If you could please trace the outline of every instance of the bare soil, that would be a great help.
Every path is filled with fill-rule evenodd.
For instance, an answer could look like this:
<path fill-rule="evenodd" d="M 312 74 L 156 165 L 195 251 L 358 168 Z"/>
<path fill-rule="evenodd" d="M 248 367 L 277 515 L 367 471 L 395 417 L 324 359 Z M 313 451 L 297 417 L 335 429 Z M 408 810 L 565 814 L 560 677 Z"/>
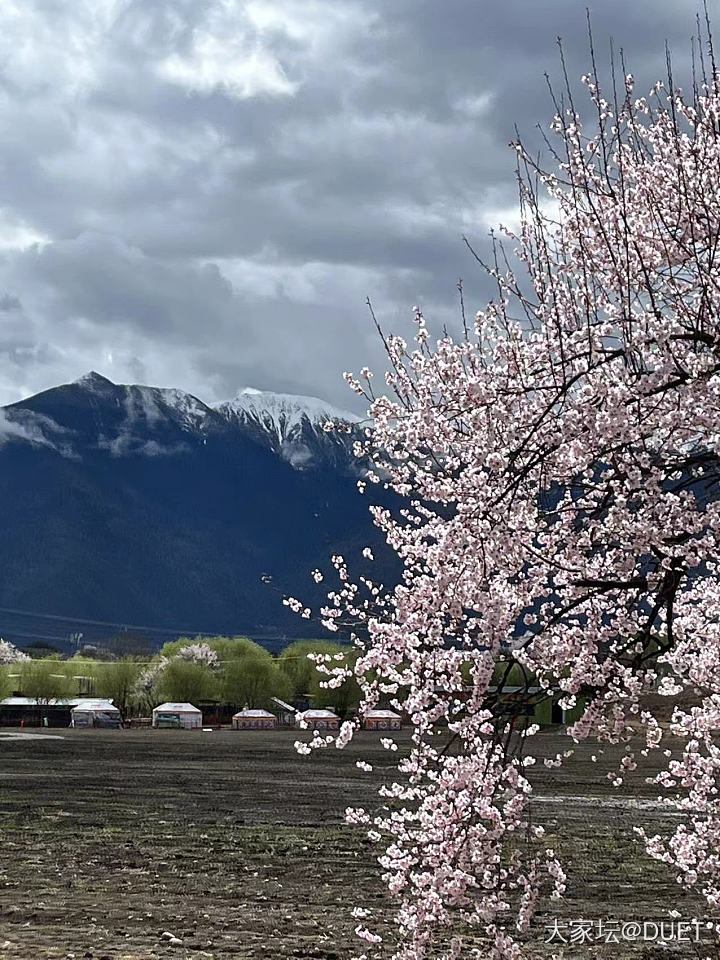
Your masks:
<path fill-rule="evenodd" d="M 358 952 L 350 910 L 357 901 L 390 916 L 375 860 L 376 851 L 359 830 L 343 825 L 346 806 L 372 806 L 377 784 L 397 756 L 382 750 L 377 735 L 365 733 L 345 751 L 328 750 L 303 759 L 294 752 L 294 731 L 246 731 L 64 730 L 20 738 L 0 736 L 0 960 L 132 960 L 161 957 L 255 960 L 295 958 L 347 960 Z M 668 814 L 655 801 L 656 790 L 643 782 L 647 769 L 619 793 L 605 778 L 607 767 L 590 761 L 591 749 L 586 748 L 562 770 L 533 769 L 538 796 L 532 815 L 548 829 L 549 842 L 564 856 L 570 879 L 568 898 L 558 904 L 543 904 L 528 942 L 529 955 L 598 958 L 704 957 L 710 951 L 688 943 L 661 949 L 651 942 L 546 944 L 551 917 L 559 915 L 563 925 L 583 919 L 627 921 L 668 920 L 668 909 L 678 909 L 683 919 L 706 916 L 700 904 L 682 892 L 668 868 L 647 859 L 632 831 L 633 824 L 668 825 Z M 568 738 L 544 732 L 543 750 L 564 749 Z M 375 764 L 370 776 L 354 767 L 360 757 Z M 171 945 L 162 933 L 170 933 L 183 943 Z"/>

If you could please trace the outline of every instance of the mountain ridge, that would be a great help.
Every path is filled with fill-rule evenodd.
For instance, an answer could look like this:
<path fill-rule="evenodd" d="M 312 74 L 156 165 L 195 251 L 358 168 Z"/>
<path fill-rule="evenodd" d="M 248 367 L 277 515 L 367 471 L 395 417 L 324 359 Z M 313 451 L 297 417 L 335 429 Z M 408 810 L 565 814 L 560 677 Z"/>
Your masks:
<path fill-rule="evenodd" d="M 243 409 L 230 416 L 186 392 L 134 384 L 120 385 L 92 372 L 78 379 L 0 409 L 0 521 L 6 537 L 0 556 L 0 606 L 46 614 L 68 613 L 100 621 L 155 624 L 206 623 L 228 631 L 296 636 L 319 635 L 319 624 L 298 619 L 281 602 L 282 594 L 297 596 L 316 608 L 325 595 L 310 577 L 313 568 L 327 569 L 329 556 L 339 553 L 358 563 L 365 545 L 382 552 L 382 540 L 369 515 L 367 500 L 356 491 L 363 464 L 353 456 L 352 446 L 362 428 L 357 422 L 340 424 L 345 432 L 326 432 L 323 419 L 332 406 L 312 397 L 308 416 L 307 398 L 294 398 L 283 421 L 264 422 L 261 415 L 268 405 L 277 413 L 292 395 L 244 394 Z M 391 574 L 374 565 L 386 584 Z M 0 634 L 13 639 L 0 618 Z"/>
<path fill-rule="evenodd" d="M 247 436 L 266 445 L 298 470 L 327 466 L 329 462 L 336 468 L 349 467 L 353 460 L 352 445 L 360 418 L 319 398 L 243 388 L 229 401 L 206 403 L 195 395 L 176 388 L 163 388 L 140 384 L 118 384 L 92 370 L 79 378 L 1 408 L 0 441 L 9 437 L 52 447 L 65 456 L 73 456 L 72 431 L 82 446 L 93 445 L 93 421 L 96 444 L 116 456 L 143 454 L 152 456 L 171 455 L 179 450 L 179 446 L 163 446 L 147 436 L 160 424 L 171 422 L 183 432 L 198 438 L 230 428 L 242 430 Z M 111 405 L 111 416 L 104 421 L 99 415 L 98 401 Z M 84 397 L 88 400 L 88 407 L 79 424 L 76 403 Z M 72 424 L 64 422 L 63 409 L 69 404 L 72 408 Z M 340 431 L 328 430 L 326 425 L 334 421 L 340 425 Z M 57 416 L 49 416 L 48 399 Z M 142 436 L 135 436 L 139 424 Z"/>

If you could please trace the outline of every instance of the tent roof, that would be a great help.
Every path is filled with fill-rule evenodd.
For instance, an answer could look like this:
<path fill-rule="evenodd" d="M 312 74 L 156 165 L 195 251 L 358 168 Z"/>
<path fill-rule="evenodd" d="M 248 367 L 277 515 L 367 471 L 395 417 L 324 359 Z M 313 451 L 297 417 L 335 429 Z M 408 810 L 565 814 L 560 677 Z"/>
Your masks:
<path fill-rule="evenodd" d="M 34 698 L 19 696 L 11 696 L 0 701 L 0 705 L 5 706 L 72 706 L 77 702 L 65 699 L 51 699 L 46 703 L 40 703 Z"/>
<path fill-rule="evenodd" d="M 153 713 L 159 712 L 166 713 L 201 713 L 202 711 L 190 703 L 176 703 L 166 702 L 154 708 Z"/>
<path fill-rule="evenodd" d="M 305 719 L 326 719 L 330 718 L 335 719 L 339 719 L 338 715 L 332 711 L 327 709 L 311 708 L 299 714 L 299 716 Z"/>
<path fill-rule="evenodd" d="M 89 700 L 86 698 L 76 698 L 66 699 L 64 698 L 52 699 L 46 702 L 39 702 L 34 698 L 22 696 L 12 696 L 4 699 L 0 700 L 0 705 L 5 706 L 49 706 L 54 707 L 61 706 L 74 708 L 82 704 L 93 703 L 101 703 L 113 709 L 117 709 L 112 704 L 112 700 Z"/>
<path fill-rule="evenodd" d="M 275 715 L 263 709 L 244 709 L 234 714 L 233 719 L 238 718 L 262 718 L 275 719 Z"/>
<path fill-rule="evenodd" d="M 111 699 L 87 699 L 77 702 L 73 709 L 81 712 L 85 711 L 90 712 L 94 711 L 115 712 L 119 712 L 118 708 L 113 703 Z"/>
<path fill-rule="evenodd" d="M 395 719 L 400 720 L 401 718 L 399 714 L 389 709 L 370 709 L 364 715 L 364 719 Z"/>

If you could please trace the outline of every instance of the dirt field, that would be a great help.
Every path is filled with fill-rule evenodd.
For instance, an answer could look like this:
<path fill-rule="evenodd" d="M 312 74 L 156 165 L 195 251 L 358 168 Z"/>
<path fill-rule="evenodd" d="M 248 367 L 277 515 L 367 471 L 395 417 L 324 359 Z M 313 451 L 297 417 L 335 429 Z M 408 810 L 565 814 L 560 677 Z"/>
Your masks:
<path fill-rule="evenodd" d="M 19 739 L 0 736 L 0 959 L 5 960 L 63 958 L 74 960 L 138 960 L 151 957 L 346 960 L 356 952 L 349 907 L 358 900 L 382 910 L 387 909 L 370 847 L 361 830 L 344 827 L 341 816 L 348 805 L 371 805 L 374 781 L 391 759 L 373 734 L 363 734 L 352 748 L 299 758 L 293 748 L 294 732 L 61 731 Z M 586 754 L 563 771 L 537 770 L 536 821 L 546 824 L 552 845 L 565 856 L 571 880 L 569 897 L 553 911 L 566 923 L 584 918 L 622 921 L 667 919 L 667 910 L 674 906 L 685 920 L 705 915 L 699 905 L 683 895 L 665 867 L 648 861 L 633 838 L 632 825 L 645 820 L 658 825 L 666 815 L 654 804 L 655 790 L 638 778 L 629 793 L 617 794 Z M 664 950 L 648 943 L 585 944 L 563 946 L 564 956 L 590 958 L 705 956 L 693 943 Z M 549 956 L 559 948 L 546 943 L 550 913 L 541 911 L 529 944 L 532 956 Z M 376 763 L 371 776 L 354 768 L 360 756 Z M 165 932 L 183 942 L 174 946 L 161 938 Z"/>

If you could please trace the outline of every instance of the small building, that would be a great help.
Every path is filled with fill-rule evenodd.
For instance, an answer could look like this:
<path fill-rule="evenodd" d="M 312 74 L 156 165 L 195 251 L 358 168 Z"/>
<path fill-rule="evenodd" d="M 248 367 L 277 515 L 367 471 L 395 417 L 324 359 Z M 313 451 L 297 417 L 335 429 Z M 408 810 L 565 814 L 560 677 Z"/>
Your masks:
<path fill-rule="evenodd" d="M 66 699 L 54 699 L 43 701 L 15 694 L 0 701 L 0 725 L 5 726 L 59 727 L 68 727 L 71 720 L 71 710 L 77 701 Z"/>
<path fill-rule="evenodd" d="M 333 711 L 328 709 L 311 708 L 296 715 L 296 722 L 299 726 L 303 720 L 306 725 L 305 729 L 334 731 L 339 729 L 340 719 Z"/>
<path fill-rule="evenodd" d="M 263 709 L 244 709 L 234 714 L 232 718 L 232 729 L 272 729 L 276 727 L 277 721 L 275 715 Z"/>
<path fill-rule="evenodd" d="M 202 714 L 202 726 L 219 728 L 224 725 L 230 725 L 234 713 L 236 708 L 217 699 L 204 699 L 198 700 L 197 705 Z"/>
<path fill-rule="evenodd" d="M 364 729 L 374 731 L 400 730 L 402 726 L 402 719 L 400 715 L 389 709 L 371 709 L 364 714 L 362 722 Z"/>
<path fill-rule="evenodd" d="M 70 726 L 76 728 L 99 728 L 122 729 L 122 717 L 118 709 L 111 700 L 103 699 L 80 700 L 70 711 L 71 715 Z"/>
<path fill-rule="evenodd" d="M 173 703 L 167 702 L 160 705 L 153 710 L 152 726 L 158 728 L 197 729 L 202 729 L 202 711 L 190 703 Z"/>

